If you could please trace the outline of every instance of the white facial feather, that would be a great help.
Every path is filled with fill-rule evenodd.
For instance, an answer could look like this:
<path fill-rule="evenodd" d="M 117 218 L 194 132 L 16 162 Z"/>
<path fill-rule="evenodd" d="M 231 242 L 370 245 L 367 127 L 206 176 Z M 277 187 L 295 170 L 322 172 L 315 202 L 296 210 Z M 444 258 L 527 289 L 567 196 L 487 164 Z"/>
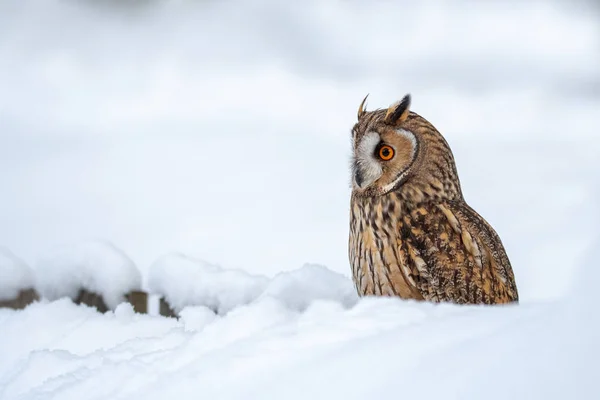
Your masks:
<path fill-rule="evenodd" d="M 353 180 L 356 187 L 361 188 L 367 187 L 380 177 L 383 173 L 381 165 L 375 158 L 374 152 L 381 139 L 377 132 L 370 131 L 363 136 L 357 148 L 355 156 L 356 167 L 360 172 L 362 180 L 361 184 L 359 185 L 355 178 Z"/>

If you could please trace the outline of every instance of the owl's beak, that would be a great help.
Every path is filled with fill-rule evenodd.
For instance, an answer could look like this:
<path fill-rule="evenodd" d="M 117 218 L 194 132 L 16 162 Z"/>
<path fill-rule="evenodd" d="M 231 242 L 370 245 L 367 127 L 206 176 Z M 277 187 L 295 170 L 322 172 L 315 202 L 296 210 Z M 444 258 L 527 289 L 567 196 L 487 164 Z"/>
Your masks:
<path fill-rule="evenodd" d="M 382 167 L 379 162 L 375 159 L 374 152 L 376 147 L 381 141 L 379 134 L 373 131 L 369 131 L 361 138 L 359 144 L 355 147 L 352 164 L 353 186 L 357 189 L 362 190 L 368 187 L 382 175 Z"/>
<path fill-rule="evenodd" d="M 356 189 L 363 190 L 368 187 L 380 177 L 382 173 L 381 167 L 373 160 L 369 160 L 365 163 L 362 159 L 357 158 L 354 162 L 353 167 L 353 177 L 354 185 L 353 185 Z"/>
<path fill-rule="evenodd" d="M 354 180 L 357 187 L 362 189 L 363 188 L 362 184 L 364 183 L 364 179 L 363 175 L 360 170 L 356 165 L 355 167 Z"/>

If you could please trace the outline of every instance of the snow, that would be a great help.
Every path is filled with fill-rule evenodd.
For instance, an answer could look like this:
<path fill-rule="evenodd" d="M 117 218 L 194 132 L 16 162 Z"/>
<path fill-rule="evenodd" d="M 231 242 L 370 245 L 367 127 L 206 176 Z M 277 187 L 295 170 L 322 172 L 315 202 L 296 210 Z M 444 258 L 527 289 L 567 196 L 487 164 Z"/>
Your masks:
<path fill-rule="evenodd" d="M 20 311 L 0 309 L 0 399 L 241 399 L 406 397 L 464 399 L 599 399 L 597 384 L 599 317 L 597 310 L 599 189 L 600 29 L 597 4 L 583 1 L 473 2 L 464 0 L 419 2 L 360 2 L 331 0 L 232 2 L 189 1 L 133 2 L 0 1 L 0 244 L 20 255 L 22 262 L 0 255 L 0 273 L 18 267 L 0 282 L 4 294 L 32 281 L 46 299 Z M 485 308 L 422 304 L 391 299 L 355 298 L 347 258 L 350 134 L 358 105 L 369 92 L 369 109 L 387 106 L 411 92 L 413 109 L 439 128 L 453 149 L 466 200 L 496 228 L 512 261 L 521 299 L 519 306 Z M 164 294 L 181 315 L 179 319 L 137 314 L 119 296 L 141 286 Z M 103 314 L 68 301 L 81 286 L 104 295 L 113 311 Z M 123 251 L 105 242 L 83 242 L 87 237 L 105 238 Z M 23 264 L 33 265 L 34 275 L 26 273 Z"/>
<path fill-rule="evenodd" d="M 81 288 L 102 296 L 107 306 L 113 309 L 124 300 L 124 295 L 133 290 L 141 289 L 141 274 L 132 261 L 125 253 L 107 241 L 87 241 L 79 243 L 59 246 L 41 256 L 34 266 L 36 287 L 40 295 L 47 299 L 52 300 L 63 297 L 76 298 Z"/>
<path fill-rule="evenodd" d="M 306 264 L 301 268 L 293 271 L 278 273 L 269 283 L 260 297 L 272 297 L 282 302 L 289 308 L 298 311 L 304 311 L 313 302 L 321 300 L 329 300 L 337 302 L 348 308 L 354 305 L 358 299 L 357 293 L 353 283 L 348 278 L 341 274 L 332 271 L 321 265 Z"/>
<path fill-rule="evenodd" d="M 241 270 L 230 270 L 181 254 L 168 254 L 161 257 L 150 266 L 148 276 L 148 286 L 151 293 L 162 295 L 176 313 L 188 306 L 201 306 L 218 314 L 225 314 L 233 309 L 250 303 L 260 298 L 268 297 L 276 299 L 289 308 L 298 311 L 303 311 L 313 302 L 319 300 L 330 300 L 339 302 L 346 308 L 356 304 L 357 294 L 352 282 L 343 275 L 332 271 L 323 266 L 307 264 L 296 270 L 280 273 L 272 279 L 259 275 L 253 275 Z"/>
<path fill-rule="evenodd" d="M 32 288 L 34 280 L 32 271 L 30 267 L 6 248 L 0 247 L 0 301 L 11 300 L 15 298 L 21 290 Z"/>
<path fill-rule="evenodd" d="M 341 299 L 313 301 L 304 311 L 272 296 L 261 296 L 248 304 L 237 306 L 224 315 L 216 315 L 203 305 L 184 308 L 180 319 L 135 314 L 129 304 L 121 304 L 115 311 L 101 314 L 91 308 L 75 305 L 65 299 L 34 304 L 22 311 L 0 310 L 0 399 L 91 399 L 163 398 L 194 399 L 200 395 L 217 399 L 237 399 L 248 398 L 277 399 L 334 398 L 353 399 L 398 395 L 428 399 L 442 396 L 465 399 L 559 399 L 564 398 L 593 399 L 600 395 L 596 382 L 595 361 L 600 354 L 597 338 L 600 333 L 600 318 L 595 309 L 593 285 L 598 274 L 593 265 L 599 244 L 581 271 L 591 279 L 578 281 L 578 289 L 565 300 L 529 305 L 491 307 L 438 305 L 387 298 L 364 298 L 348 309 Z M 313 283 L 314 273 L 297 273 L 294 278 L 305 288 Z M 333 285 L 328 295 L 333 299 L 338 295 Z"/>
<path fill-rule="evenodd" d="M 178 312 L 186 306 L 197 305 L 205 306 L 220 314 L 225 313 L 237 306 L 249 303 L 257 297 L 264 289 L 268 280 L 265 276 L 253 275 L 241 270 L 229 270 L 180 254 L 169 254 L 161 257 L 150 266 L 148 274 L 148 285 L 151 292 L 156 294 L 163 295 L 174 311 Z"/>

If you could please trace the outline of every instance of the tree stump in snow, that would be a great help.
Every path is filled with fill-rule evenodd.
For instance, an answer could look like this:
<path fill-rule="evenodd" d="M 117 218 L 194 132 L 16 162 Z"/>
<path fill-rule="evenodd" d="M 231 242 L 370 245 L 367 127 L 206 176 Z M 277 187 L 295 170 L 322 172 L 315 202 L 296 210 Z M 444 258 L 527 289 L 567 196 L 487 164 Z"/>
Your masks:
<path fill-rule="evenodd" d="M 28 289 L 24 289 L 19 292 L 18 296 L 11 300 L 0 301 L 0 308 L 24 309 L 28 305 L 35 301 L 39 300 L 39 296 L 33 287 Z"/>
<path fill-rule="evenodd" d="M 77 297 L 74 301 L 77 304 L 84 304 L 96 308 L 99 312 L 104 313 L 109 310 L 104 301 L 101 295 L 95 294 L 97 293 L 90 292 L 84 289 L 80 289 L 79 293 Z"/>
<path fill-rule="evenodd" d="M 177 318 L 177 314 L 173 310 L 168 303 L 163 297 L 161 297 L 159 303 L 159 314 L 163 316 Z"/>
<path fill-rule="evenodd" d="M 143 314 L 148 314 L 148 293 L 141 291 L 132 291 L 125 296 L 127 300 L 133 307 L 135 312 Z"/>

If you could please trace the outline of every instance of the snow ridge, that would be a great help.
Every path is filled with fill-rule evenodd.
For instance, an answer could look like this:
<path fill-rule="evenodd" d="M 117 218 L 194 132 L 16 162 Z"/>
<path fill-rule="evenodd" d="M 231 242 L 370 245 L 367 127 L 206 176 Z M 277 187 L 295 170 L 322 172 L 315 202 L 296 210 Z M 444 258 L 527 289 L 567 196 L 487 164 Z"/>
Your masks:
<path fill-rule="evenodd" d="M 289 308 L 298 311 L 304 311 L 314 300 L 328 300 L 337 301 L 347 308 L 355 304 L 357 300 L 356 292 L 351 281 L 343 275 L 332 271 L 320 265 L 308 264 L 294 271 L 280 273 L 271 279 L 261 275 L 255 275 L 241 270 L 227 269 L 178 253 L 171 253 L 163 256 L 153 263 L 149 270 L 148 288 L 153 293 L 162 295 L 177 313 L 187 306 L 204 306 L 218 314 L 225 314 L 235 308 L 265 298 L 276 299 Z"/>

